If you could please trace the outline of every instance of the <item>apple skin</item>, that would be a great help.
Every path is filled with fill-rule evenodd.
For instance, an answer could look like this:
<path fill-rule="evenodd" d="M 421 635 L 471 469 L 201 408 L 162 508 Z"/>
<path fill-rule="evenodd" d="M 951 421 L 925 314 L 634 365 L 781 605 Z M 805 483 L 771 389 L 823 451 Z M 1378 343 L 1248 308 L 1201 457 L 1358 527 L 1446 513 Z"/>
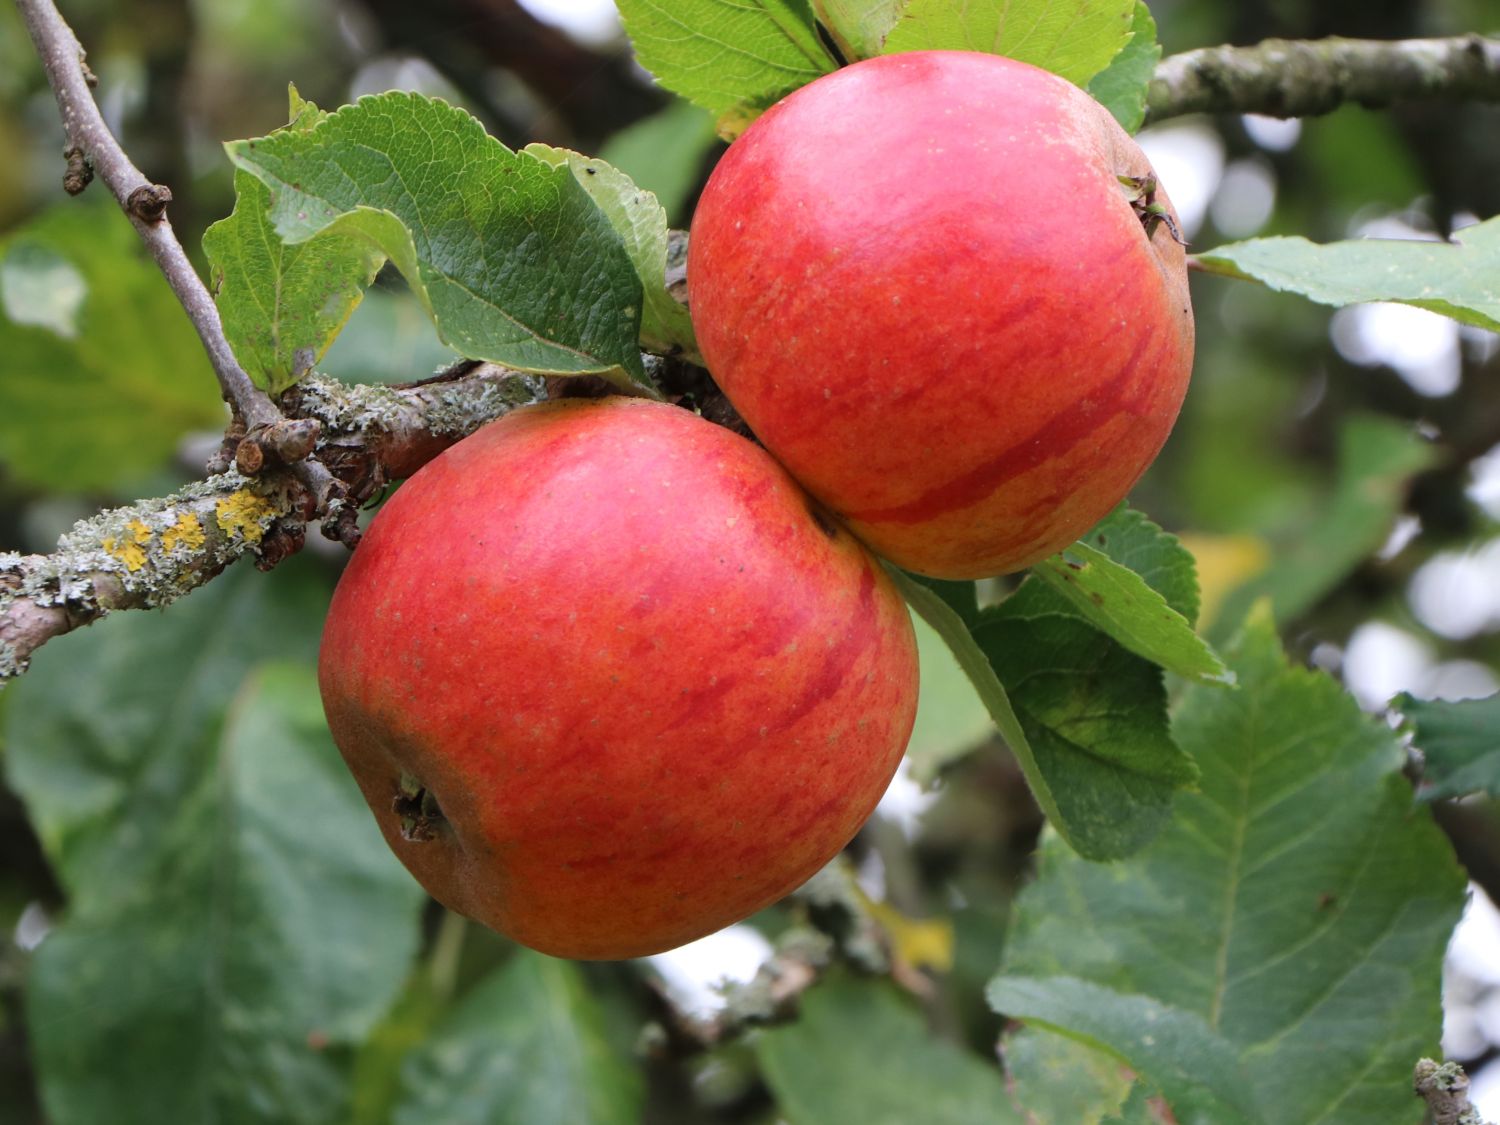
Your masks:
<path fill-rule="evenodd" d="M 392 849 L 438 901 L 533 948 L 564 958 L 615 959 L 658 953 L 737 921 L 795 889 L 843 847 L 879 802 L 910 737 L 917 692 L 917 652 L 905 605 L 878 562 L 845 531 L 814 511 L 810 497 L 759 447 L 676 406 L 613 398 L 560 401 L 517 411 L 450 448 L 400 488 L 374 519 L 337 587 L 323 635 L 318 674 L 329 727 Z"/>
<path fill-rule="evenodd" d="M 1194 335 L 1183 250 L 1163 221 L 1150 237 L 1118 177 L 1152 174 L 1141 150 L 1098 103 L 1064 79 L 1023 63 L 987 54 L 932 50 L 879 57 L 820 78 L 769 109 L 729 149 L 710 178 L 692 221 L 686 278 L 697 341 L 714 378 L 766 448 L 875 551 L 905 568 L 942 578 L 975 578 L 1018 570 L 1067 546 L 1112 509 L 1156 457 L 1177 415 L 1192 365 Z"/>

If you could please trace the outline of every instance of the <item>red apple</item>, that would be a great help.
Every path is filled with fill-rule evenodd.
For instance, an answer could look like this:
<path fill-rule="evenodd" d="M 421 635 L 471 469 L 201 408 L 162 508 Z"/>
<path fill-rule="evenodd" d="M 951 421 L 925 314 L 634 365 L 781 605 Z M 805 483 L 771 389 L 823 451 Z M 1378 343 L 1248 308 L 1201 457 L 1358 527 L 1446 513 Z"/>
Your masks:
<path fill-rule="evenodd" d="M 947 578 L 981 577 L 1019 569 L 1065 547 L 1114 507 L 1157 455 L 1179 410 L 1192 363 L 1193 323 L 1175 217 L 1143 153 L 1102 107 L 1070 82 L 1026 64 L 987 54 L 942 51 L 899 54 L 858 63 L 810 83 L 770 109 L 731 146 L 707 184 L 691 226 L 687 283 L 698 342 L 713 376 L 768 450 L 877 552 L 911 570 Z"/>
<path fill-rule="evenodd" d="M 813 508 L 811 499 L 753 443 L 676 407 L 616 398 L 558 402 L 518 411 L 454 446 L 402 486 L 373 521 L 337 588 L 325 629 L 318 671 L 329 726 L 394 852 L 440 902 L 528 945 L 557 956 L 603 959 L 646 955 L 687 942 L 746 916 L 794 889 L 839 851 L 872 811 L 896 768 L 914 721 L 918 663 L 904 603 L 874 558 Z"/>

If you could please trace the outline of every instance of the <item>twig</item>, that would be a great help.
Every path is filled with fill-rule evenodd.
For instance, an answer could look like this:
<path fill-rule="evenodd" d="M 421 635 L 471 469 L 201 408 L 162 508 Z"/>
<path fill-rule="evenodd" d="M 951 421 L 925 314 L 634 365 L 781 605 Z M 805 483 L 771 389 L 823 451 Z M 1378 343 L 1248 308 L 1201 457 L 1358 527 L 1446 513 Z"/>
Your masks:
<path fill-rule="evenodd" d="M 1486 1125 L 1478 1110 L 1469 1101 L 1469 1080 L 1462 1067 L 1455 1063 L 1438 1064 L 1433 1059 L 1423 1058 L 1414 1066 L 1413 1091 L 1427 1103 L 1432 1125 Z"/>
<path fill-rule="evenodd" d="M 49 640 L 120 609 L 159 607 L 202 585 L 245 554 L 253 555 L 260 566 L 270 566 L 300 546 L 307 521 L 320 513 L 304 486 L 282 475 L 255 479 L 229 470 L 167 496 L 112 510 L 77 524 L 49 555 L 0 554 L 0 684 L 24 671 L 33 652 Z M 544 395 L 540 379 L 485 363 L 452 377 L 402 387 L 346 385 L 315 375 L 302 384 L 289 408 L 295 418 L 317 421 L 323 436 L 317 456 L 336 468 L 352 502 L 335 504 L 326 515 L 353 523 L 356 504 L 374 496 L 388 480 L 407 475 L 479 426 Z"/>
<path fill-rule="evenodd" d="M 104 121 L 90 89 L 95 80 L 85 64 L 82 46 L 51 0 L 16 0 L 58 104 L 67 141 L 64 186 L 71 194 L 78 194 L 96 174 L 110 190 L 143 240 L 195 328 L 214 369 L 224 399 L 247 428 L 247 437 L 259 448 L 262 436 L 283 417 L 266 393 L 257 388 L 236 359 L 224 334 L 217 306 L 181 246 L 164 212 L 173 195 L 168 187 L 151 183 L 129 159 Z M 319 462 L 301 460 L 295 470 L 321 508 L 341 494 L 336 479 Z"/>
<path fill-rule="evenodd" d="M 1148 91 L 1147 124 L 1191 113 L 1252 113 L 1284 118 L 1325 114 L 1351 101 L 1373 109 L 1418 100 L 1467 100 L 1500 101 L 1500 39 L 1473 36 L 1387 41 L 1332 38 L 1309 41 L 1268 40 L 1251 47 L 1221 46 L 1190 51 L 1166 58 L 1157 67 Z"/>
<path fill-rule="evenodd" d="M 16 0 L 57 100 L 67 140 L 68 174 L 64 187 L 76 195 L 96 173 L 124 209 L 191 319 L 210 358 L 226 401 L 250 426 L 271 423 L 280 415 L 273 403 L 253 383 L 235 359 L 224 335 L 217 309 L 163 214 L 172 194 L 168 188 L 151 183 L 132 163 L 107 127 L 90 90 L 92 75 L 86 69 L 82 46 L 51 0 Z"/>

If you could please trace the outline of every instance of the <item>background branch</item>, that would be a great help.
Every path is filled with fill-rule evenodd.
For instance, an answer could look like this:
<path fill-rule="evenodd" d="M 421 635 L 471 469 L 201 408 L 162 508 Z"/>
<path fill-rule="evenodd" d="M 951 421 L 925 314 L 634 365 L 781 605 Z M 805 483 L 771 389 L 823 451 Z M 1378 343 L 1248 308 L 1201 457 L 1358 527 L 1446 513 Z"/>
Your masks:
<path fill-rule="evenodd" d="M 111 510 L 76 525 L 49 555 L 0 554 L 0 684 L 24 671 L 33 652 L 47 641 L 120 609 L 160 607 L 205 583 L 246 553 L 268 568 L 302 546 L 307 521 L 320 512 L 307 490 L 286 476 L 251 479 L 231 469 L 170 495 Z M 337 471 L 351 501 L 335 505 L 334 518 L 355 519 L 355 505 L 376 495 L 388 480 L 408 474 L 486 422 L 545 397 L 541 379 L 483 363 L 426 382 L 405 386 L 347 385 L 316 375 L 302 383 L 287 408 L 293 419 L 316 419 L 323 433 L 317 456 Z"/>
<path fill-rule="evenodd" d="M 1158 65 L 1148 93 L 1147 124 L 1191 113 L 1250 113 L 1285 118 L 1325 114 L 1351 101 L 1372 109 L 1422 100 L 1500 101 L 1500 40 L 1474 35 L 1442 39 L 1375 40 L 1337 38 L 1303 41 L 1269 39 L 1252 47 L 1223 46 L 1189 51 L 1166 58 Z"/>
<path fill-rule="evenodd" d="M 271 423 L 280 416 L 273 402 L 253 384 L 233 355 L 222 329 L 218 310 L 177 239 L 164 211 L 172 197 L 169 188 L 151 183 L 128 158 L 105 123 L 90 89 L 94 79 L 85 62 L 82 46 L 51 0 L 16 0 L 57 101 L 67 139 L 68 172 L 64 184 L 70 194 L 80 193 L 97 173 L 127 214 L 192 321 L 211 361 L 225 399 L 249 427 Z"/>

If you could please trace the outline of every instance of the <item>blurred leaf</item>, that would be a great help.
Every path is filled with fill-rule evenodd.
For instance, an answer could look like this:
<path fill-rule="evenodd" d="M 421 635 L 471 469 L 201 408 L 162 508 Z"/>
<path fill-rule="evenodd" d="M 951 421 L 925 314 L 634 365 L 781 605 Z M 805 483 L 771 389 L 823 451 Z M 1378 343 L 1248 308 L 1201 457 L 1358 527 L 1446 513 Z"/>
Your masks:
<path fill-rule="evenodd" d="M 161 862 L 161 840 L 145 837 L 142 826 L 154 824 L 170 832 L 175 811 L 204 796 L 218 769 L 218 738 L 227 710 L 253 667 L 270 659 L 313 661 L 330 590 L 320 574 L 295 560 L 268 577 L 240 566 L 159 613 L 122 612 L 84 630 L 54 640 L 35 655 L 32 670 L 8 689 L 6 771 L 11 784 L 27 803 L 29 816 L 73 903 L 94 910 L 117 899 L 127 903 L 140 894 Z"/>
<path fill-rule="evenodd" d="M 885 54 L 928 49 L 974 50 L 1006 56 L 1050 70 L 1080 86 L 1104 70 L 1131 40 L 1137 0 L 1007 0 L 1003 3 L 972 3 L 968 0 L 908 0 L 900 19 L 885 41 Z"/>
<path fill-rule="evenodd" d="M 1144 120 L 1148 87 L 1162 52 L 1156 37 L 1156 24 L 1145 2 L 1136 0 L 1131 25 L 1132 37 L 1105 69 L 1094 76 L 1087 86 L 1088 92 L 1106 107 L 1126 131 L 1132 134 L 1139 130 Z"/>
<path fill-rule="evenodd" d="M 1452 243 L 1413 240 L 1359 239 L 1319 245 L 1300 237 L 1273 237 L 1226 245 L 1196 256 L 1197 263 L 1209 272 L 1258 281 L 1276 290 L 1295 292 L 1321 304 L 1338 306 L 1377 301 L 1394 301 L 1434 311 L 1468 324 L 1500 332 L 1500 220 L 1500 216 L 1457 232 Z"/>
<path fill-rule="evenodd" d="M 222 427 L 226 417 L 214 375 L 194 329 L 124 215 L 113 203 L 95 199 L 56 206 L 0 243 L 0 460 L 19 481 L 56 490 L 109 490 L 123 478 L 153 469 L 170 460 L 182 435 L 194 429 Z"/>
<path fill-rule="evenodd" d="M 1326 676 L 1287 665 L 1269 615 L 1261 613 L 1225 655 L 1241 681 L 1238 693 L 1189 685 L 1174 729 L 1202 768 L 1201 792 L 1180 797 L 1173 822 L 1143 854 L 1109 868 L 1081 863 L 1053 840 L 1043 845 L 1038 877 L 1016 903 L 1015 925 L 990 997 L 997 1008 L 1108 1049 L 1168 1095 L 1180 1120 L 1293 1122 L 1409 1123 L 1410 1060 L 1435 1050 L 1440 1027 L 1439 988 L 1443 948 L 1462 907 L 1464 879 L 1444 838 L 1424 810 L 1414 813 L 1399 744 L 1391 731 L 1360 712 L 1356 703 Z M 1224 1059 L 1237 1060 L 1242 1086 Z M 1243 1101 L 1248 1088 L 1256 1114 Z"/>
<path fill-rule="evenodd" d="M 109 841 L 143 876 L 101 891 L 96 862 L 83 879 L 74 861 L 69 915 L 36 954 L 27 1008 L 46 1104 L 58 1123 L 211 1120 L 326 1123 L 346 1119 L 350 1096 L 347 1056 L 337 1049 L 362 1040 L 398 989 L 416 945 L 420 890 L 386 848 L 326 731 L 313 669 L 306 665 L 266 665 L 246 678 L 228 714 L 211 714 L 193 738 L 176 726 L 199 706 L 186 698 L 207 676 L 189 663 L 201 651 L 188 627 L 198 623 L 220 643 L 232 637 L 199 616 L 147 622 L 147 627 L 175 638 L 182 655 L 167 661 L 180 683 L 163 743 L 92 745 L 77 736 L 76 702 L 36 718 L 39 701 L 77 687 L 72 674 L 121 668 L 118 652 L 87 661 L 84 669 L 39 664 L 23 683 L 29 691 L 18 706 L 12 773 L 34 806 L 63 801 L 74 789 L 110 784 L 99 756 L 134 757 L 146 791 L 107 821 Z M 159 698 L 158 673 L 135 666 L 94 689 L 124 694 L 135 680 Z M 43 754 L 55 780 L 71 765 L 74 787 L 44 787 L 32 765 Z M 224 672 L 231 661 L 215 652 L 208 667 Z M 217 603 L 235 618 L 241 608 Z"/>
<path fill-rule="evenodd" d="M 1452 702 L 1420 700 L 1403 693 L 1391 705 L 1404 716 L 1412 732 L 1413 742 L 1423 753 L 1425 761 L 1420 796 L 1424 801 L 1482 792 L 1500 798 L 1500 695 Z"/>
<path fill-rule="evenodd" d="M 1131 1089 L 1125 1103 L 1117 1114 L 1104 1119 L 1101 1125 L 1178 1125 L 1177 1121 L 1171 1116 L 1159 1097 L 1147 1086 L 1138 1081 Z"/>
<path fill-rule="evenodd" d="M 864 1125 L 969 1125 L 1020 1125 L 1021 1119 L 1010 1106 L 999 1071 L 992 1064 L 932 1036 L 920 1014 L 886 982 L 857 981 L 835 974 L 804 995 L 798 1021 L 763 1033 L 756 1044 L 764 1072 L 784 1118 L 793 1125 L 828 1125 L 837 1121 Z"/>
<path fill-rule="evenodd" d="M 214 298 L 235 356 L 257 385 L 275 397 L 292 385 L 320 359 L 354 310 L 385 258 L 365 239 L 328 231 L 295 245 L 284 244 L 272 226 L 268 212 L 271 196 L 266 186 L 244 170 L 235 170 L 236 205 L 231 216 L 208 227 L 202 242 L 212 267 Z"/>
<path fill-rule="evenodd" d="M 702 176 L 708 152 L 717 140 L 713 118 L 703 110 L 684 101 L 674 100 L 668 107 L 613 134 L 600 151 L 600 157 L 626 174 L 639 186 L 655 195 L 668 215 L 669 223 L 685 225 L 689 216 L 686 211 L 687 202 Z"/>
<path fill-rule="evenodd" d="M 1192 625 L 1139 575 L 1083 541 L 1032 567 L 1031 573 L 1066 599 L 1085 620 L 1138 656 L 1186 678 L 1208 683 L 1232 684 L 1234 679 L 1211 648 L 1193 632 Z"/>
<path fill-rule="evenodd" d="M 417 299 L 396 279 L 395 287 L 387 287 L 383 280 L 370 289 L 320 363 L 318 371 L 349 382 L 404 382 L 423 378 L 461 358 L 440 342 L 430 318 Z"/>
<path fill-rule="evenodd" d="M 1173 787 L 1192 776 L 1192 765 L 1166 738 L 1165 694 L 1159 669 L 1131 655 L 1076 618 L 1055 595 L 1031 582 L 1032 593 L 1017 592 L 998 610 L 981 613 L 972 632 L 962 616 L 927 581 L 891 568 L 892 575 L 907 602 L 949 646 L 1018 762 L 1038 804 L 1054 826 L 1079 853 L 1092 859 L 1114 859 L 1144 845 L 1168 818 Z M 1019 680 L 1030 709 L 1016 707 L 1001 680 L 1008 674 Z M 1151 776 L 1111 758 L 1117 754 L 1146 769 Z M 1028 606 L 1043 610 L 1039 621 L 1027 621 Z M 1129 724 L 1109 711 L 1120 702 Z"/>
<path fill-rule="evenodd" d="M 75 339 L 79 334 L 78 315 L 88 294 L 88 286 L 82 273 L 64 257 L 45 245 L 22 240 L 10 248 L 0 263 L 0 303 L 6 316 L 16 325 L 28 325 L 46 329 L 63 339 Z"/>
<path fill-rule="evenodd" d="M 586 157 L 574 151 L 533 143 L 522 151 L 554 166 L 567 166 L 581 187 L 589 194 L 620 236 L 641 283 L 644 301 L 640 330 L 640 346 L 665 354 L 680 352 L 695 362 L 701 362 L 687 308 L 668 292 L 666 281 L 668 230 L 666 213 L 655 197 L 637 187 L 627 175 L 603 161 Z"/>
<path fill-rule="evenodd" d="M 403 1094 L 393 1118 L 395 1125 L 469 1125 L 635 1125 L 640 1119 L 644 1083 L 633 1065 L 613 1053 L 607 1043 L 601 1009 L 586 989 L 578 966 L 522 949 L 477 987 L 436 1029 L 426 1043 L 408 1058 L 402 1070 Z"/>
<path fill-rule="evenodd" d="M 639 61 L 662 85 L 721 117 L 729 113 L 743 123 L 782 97 L 836 67 L 819 38 L 808 0 L 618 0 L 618 7 Z"/>
<path fill-rule="evenodd" d="M 1012 1097 L 1017 1107 L 1039 1122 L 1066 1122 L 1070 1125 L 1100 1125 L 1109 1115 L 1120 1112 L 1134 1085 L 1133 1076 L 1118 1058 L 1077 1041 L 1036 1026 L 1013 1026 L 1004 1036 L 1000 1053 L 1012 1087 Z"/>
<path fill-rule="evenodd" d="M 412 975 L 394 1005 L 373 1028 L 358 1050 L 352 1072 L 351 1125 L 388 1125 L 400 1094 L 400 1065 L 407 1055 L 423 1046 L 446 1004 L 424 967 Z"/>
<path fill-rule="evenodd" d="M 1403 209 L 1429 189 L 1423 167 L 1415 157 L 1393 115 L 1385 110 L 1374 110 L 1347 103 L 1331 114 L 1300 119 L 1301 133 L 1295 154 L 1308 165 L 1319 193 L 1332 196 L 1348 216 L 1382 203 L 1393 209 Z"/>
<path fill-rule="evenodd" d="M 881 54 L 887 36 L 899 18 L 907 0 L 812 0 L 819 21 L 829 33 L 848 62 L 871 58 Z"/>
<path fill-rule="evenodd" d="M 1218 638 L 1243 617 L 1254 602 L 1268 596 L 1277 617 L 1291 621 L 1313 606 L 1385 542 L 1404 501 L 1410 478 L 1436 461 L 1436 449 L 1419 437 L 1409 425 L 1381 417 L 1356 415 L 1345 419 L 1340 434 L 1338 478 L 1332 495 L 1316 508 L 1315 518 L 1278 535 L 1270 566 L 1228 595 L 1209 635 Z"/>
<path fill-rule="evenodd" d="M 327 591 L 304 567 L 287 564 L 270 577 L 247 569 L 228 574 L 160 614 L 124 613 L 45 647 L 27 676 L 10 689 L 7 769 L 69 894 L 69 914 L 36 952 L 28 996 L 28 1019 L 50 1119 L 58 1122 L 260 1121 L 321 1122 L 346 1118 L 349 1095 L 345 1047 L 361 1039 L 399 988 L 415 946 L 420 891 L 387 850 L 326 732 L 313 672 L 307 664 L 259 666 L 270 655 L 312 659 Z"/>
<path fill-rule="evenodd" d="M 1073 1036 L 1081 1042 L 1106 1049 L 1160 1085 L 1180 1120 L 1217 1125 L 1270 1125 L 1257 1108 L 1233 1044 L 1216 1034 L 1197 1012 L 1169 1006 L 1148 996 L 1123 994 L 1091 982 L 1066 976 L 1034 977 L 1000 975 L 991 984 L 986 994 L 992 1006 L 1007 1016 Z"/>
<path fill-rule="evenodd" d="M 569 171 L 505 148 L 465 112 L 434 99 L 396 92 L 361 99 L 305 129 L 225 145 L 233 162 L 265 183 L 272 193 L 271 223 L 285 243 L 299 244 L 324 234 L 360 235 L 389 257 L 430 312 L 444 341 L 464 355 L 543 374 L 600 374 L 626 388 L 646 385 L 637 344 L 642 288 L 619 236 Z"/>
<path fill-rule="evenodd" d="M 958 664 L 953 654 L 933 629 L 921 618 L 913 619 L 920 661 L 920 687 L 916 720 L 906 753 L 913 779 L 923 786 L 931 784 L 946 765 L 968 753 L 993 734 L 994 726 L 973 685 Z"/>
<path fill-rule="evenodd" d="M 1271 564 L 1271 552 L 1265 541 L 1253 535 L 1219 535 L 1184 533 L 1180 537 L 1183 546 L 1191 552 L 1196 562 L 1202 600 L 1201 619 L 1206 626 L 1217 620 L 1220 608 L 1228 594 L 1263 572 Z"/>

